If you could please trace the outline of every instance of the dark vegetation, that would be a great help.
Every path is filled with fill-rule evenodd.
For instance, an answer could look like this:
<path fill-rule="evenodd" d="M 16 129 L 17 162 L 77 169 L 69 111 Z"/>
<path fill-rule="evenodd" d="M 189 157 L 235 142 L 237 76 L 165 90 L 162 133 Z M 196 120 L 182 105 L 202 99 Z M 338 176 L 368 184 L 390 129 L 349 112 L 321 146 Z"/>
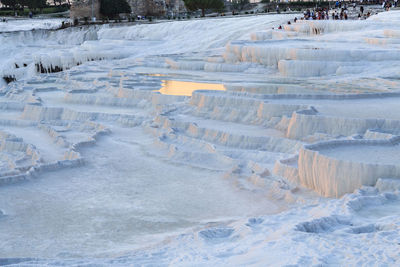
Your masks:
<path fill-rule="evenodd" d="M 16 14 L 20 16 L 28 16 L 31 12 L 33 15 L 38 14 L 48 14 L 53 13 L 64 12 L 69 10 L 69 4 L 62 4 L 62 0 L 54 0 L 54 5 L 50 6 L 46 0 L 0 0 L 4 7 L 0 8 L 0 16 L 13 16 Z"/>
<path fill-rule="evenodd" d="M 100 3 L 100 12 L 104 17 L 111 18 L 116 18 L 122 13 L 127 13 L 125 14 L 131 13 L 131 8 L 130 6 L 126 0 L 101 0 Z"/>
<path fill-rule="evenodd" d="M 3 78 L 4 80 L 7 84 L 12 82 L 16 81 L 16 78 L 13 76 L 4 76 Z"/>
<path fill-rule="evenodd" d="M 201 11 L 201 16 L 204 17 L 207 9 L 208 10 L 219 11 L 223 11 L 224 9 L 224 1 L 222 0 L 183 0 L 187 9 L 191 11 L 196 11 L 200 9 Z"/>

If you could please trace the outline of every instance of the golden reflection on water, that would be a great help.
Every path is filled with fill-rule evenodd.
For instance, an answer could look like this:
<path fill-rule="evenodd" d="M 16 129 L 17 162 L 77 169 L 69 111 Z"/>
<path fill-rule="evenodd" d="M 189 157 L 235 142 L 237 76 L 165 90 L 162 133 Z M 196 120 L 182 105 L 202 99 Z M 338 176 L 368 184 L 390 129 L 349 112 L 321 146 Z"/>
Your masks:
<path fill-rule="evenodd" d="M 164 77 L 168 75 L 164 74 L 145 74 L 146 76 L 155 77 Z"/>
<path fill-rule="evenodd" d="M 166 80 L 162 80 L 162 86 L 160 90 L 157 91 L 161 93 L 162 94 L 169 95 L 192 96 L 192 93 L 197 90 L 206 90 L 225 91 L 226 89 L 224 85 L 223 84 L 205 83 L 188 82 L 182 81 Z"/>

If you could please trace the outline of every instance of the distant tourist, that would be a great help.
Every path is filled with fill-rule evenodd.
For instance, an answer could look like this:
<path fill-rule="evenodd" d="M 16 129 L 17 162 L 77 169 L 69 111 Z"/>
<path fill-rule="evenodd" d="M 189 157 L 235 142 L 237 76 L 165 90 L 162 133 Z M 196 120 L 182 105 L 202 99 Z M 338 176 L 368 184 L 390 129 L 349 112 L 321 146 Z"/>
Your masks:
<path fill-rule="evenodd" d="M 385 10 L 388 11 L 390 10 L 391 6 L 391 5 L 390 1 L 387 1 L 383 3 L 384 7 Z"/>
<path fill-rule="evenodd" d="M 390 1 L 383 1 L 382 6 L 382 7 L 385 11 L 389 11 L 392 5 L 391 5 Z"/>

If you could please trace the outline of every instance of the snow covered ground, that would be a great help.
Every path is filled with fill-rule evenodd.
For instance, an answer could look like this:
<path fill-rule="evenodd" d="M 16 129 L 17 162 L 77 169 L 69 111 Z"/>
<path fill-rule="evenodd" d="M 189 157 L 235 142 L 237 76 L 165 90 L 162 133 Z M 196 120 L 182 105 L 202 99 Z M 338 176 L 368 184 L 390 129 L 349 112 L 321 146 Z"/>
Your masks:
<path fill-rule="evenodd" d="M 52 31 L 44 30 L 7 32 L 0 34 L 1 47 L 0 80 L 0 265 L 33 266 L 85 265 L 108 266 L 153 265 L 210 266 L 255 265 L 259 266 L 360 265 L 400 265 L 400 167 L 397 162 L 400 137 L 399 103 L 400 97 L 400 33 L 396 25 L 400 22 L 400 11 L 379 13 L 365 21 L 302 21 L 286 24 L 297 15 L 274 15 L 170 22 L 124 27 L 95 26 Z"/>

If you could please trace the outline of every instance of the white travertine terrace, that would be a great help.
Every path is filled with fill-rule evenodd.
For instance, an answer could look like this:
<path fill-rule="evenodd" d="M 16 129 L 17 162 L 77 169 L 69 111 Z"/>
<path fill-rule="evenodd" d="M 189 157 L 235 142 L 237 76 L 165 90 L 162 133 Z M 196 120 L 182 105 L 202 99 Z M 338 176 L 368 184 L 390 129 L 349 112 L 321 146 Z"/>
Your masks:
<path fill-rule="evenodd" d="M 8 184 L 45 176 L 41 181 L 54 193 L 61 189 L 46 178 L 59 175 L 65 180 L 61 202 L 80 200 L 77 213 L 67 214 L 72 222 L 70 235 L 76 238 L 86 237 L 94 243 L 73 245 L 75 240 L 62 236 L 54 242 L 45 226 L 37 230 L 47 246 L 43 258 L 56 258 L 66 251 L 79 252 L 86 257 L 126 250 L 132 242 L 139 246 L 148 243 L 135 240 L 131 221 L 138 222 L 138 231 L 151 231 L 147 224 L 160 223 L 157 231 L 170 233 L 209 222 L 214 225 L 241 217 L 289 211 L 263 219 L 253 218 L 236 222 L 230 227 L 201 230 L 194 229 L 191 235 L 183 237 L 173 249 L 186 251 L 160 262 L 201 265 L 210 257 L 219 265 L 249 265 L 248 258 L 264 259 L 267 265 L 306 265 L 343 263 L 332 246 L 339 236 L 341 257 L 346 254 L 347 235 L 369 233 L 375 238 L 362 248 L 365 254 L 378 241 L 386 238 L 382 229 L 397 231 L 399 227 L 380 222 L 365 226 L 358 214 L 368 210 L 367 203 L 371 199 L 382 206 L 400 199 L 393 191 L 399 190 L 400 167 L 397 163 L 400 131 L 400 57 L 399 10 L 376 15 L 361 21 L 302 21 L 284 25 L 297 14 L 180 21 L 129 26 L 103 26 L 74 28 L 58 31 L 15 32 L 0 36 L 4 58 L 0 65 L 0 92 L 0 201 L 1 221 L 14 216 L 9 210 L 25 207 L 9 201 L 19 192 L 7 195 Z M 24 231 L 18 228 L 5 231 L 0 228 L 0 238 L 8 238 L 9 245 L 0 246 L 0 259 L 5 255 L 32 257 L 40 252 L 42 239 L 34 237 L 27 242 L 14 243 L 14 236 L 24 236 Z M 326 233 L 308 242 L 314 245 L 327 236 L 331 238 L 315 248 L 303 243 L 305 254 L 312 253 L 311 259 L 294 250 L 295 257 L 262 258 L 266 251 L 284 251 L 316 233 Z M 250 235 L 252 250 L 238 246 L 227 252 L 219 244 L 246 241 Z M 386 253 L 378 250 L 376 257 L 386 263 L 395 250 L 391 244 Z M 31 216 L 40 222 L 55 206 L 47 206 Z M 353 265 L 372 265 L 375 257 L 352 260 Z M 193 257 L 185 248 L 194 250 L 204 247 L 207 251 Z M 120 261 L 121 265 L 148 263 L 145 255 L 143 261 Z M 24 47 L 17 54 L 12 48 L 16 43 Z M 12 254 L 19 245 L 25 250 L 20 254 Z M 103 223 L 114 232 L 101 232 Z M 201 200 L 191 202 L 193 195 L 199 195 Z M 29 188 L 28 182 L 15 185 Z M 83 230 L 72 227 L 82 223 Z M 136 194 L 148 198 L 136 200 Z"/>
<path fill-rule="evenodd" d="M 400 150 L 399 142 L 400 137 L 396 137 L 386 140 L 353 140 L 333 141 L 323 142 L 306 146 L 300 150 L 298 161 L 298 178 L 300 183 L 315 190 L 323 196 L 332 197 L 339 197 L 346 193 L 350 193 L 364 185 L 374 186 L 379 178 L 400 178 L 400 166 L 398 157 Z M 333 153 L 338 150 L 340 153 Z"/>
<path fill-rule="evenodd" d="M 311 164 L 312 160 L 303 161 L 307 143 L 355 137 L 375 140 L 392 138 L 399 133 L 400 119 L 397 115 L 399 94 L 394 69 L 400 66 L 398 30 L 393 25 L 392 20 L 398 19 L 397 12 L 391 12 L 384 17 L 380 14 L 366 21 L 299 21 L 290 25 L 284 25 L 283 30 L 271 29 L 248 31 L 248 27 L 243 28 L 242 33 L 246 32 L 249 36 L 238 41 L 226 37 L 210 42 L 212 36 L 197 43 L 186 36 L 187 46 L 202 51 L 216 47 L 228 41 L 224 51 L 203 58 L 175 56 L 176 51 L 184 52 L 181 46 L 175 46 L 184 39 L 179 35 L 183 29 L 195 26 L 200 22 L 183 22 L 172 27 L 167 23 L 163 24 L 133 27 L 122 31 L 117 27 L 101 27 L 68 29 L 63 32 L 40 30 L 36 32 L 9 33 L 9 38 L 2 37 L 8 44 L 13 39 L 25 39 L 28 44 L 44 38 L 53 42 L 53 46 L 63 43 L 63 47 L 51 53 L 39 50 L 28 57 L 23 53 L 8 59 L 2 75 L 14 77 L 18 80 L 38 72 L 68 71 L 63 81 L 58 77 L 43 86 L 40 81 L 31 80 L 24 88 L 2 89 L 7 100 L 0 101 L 0 107 L 11 114 L 21 113 L 12 120 L 1 117 L 4 125 L 24 125 L 43 130 L 45 125 L 94 122 L 99 122 L 106 125 L 112 122 L 131 127 L 141 125 L 156 137 L 158 145 L 162 144 L 177 157 L 180 151 L 191 151 L 178 144 L 183 140 L 201 140 L 200 153 L 207 153 L 209 144 L 238 149 L 267 151 L 273 153 L 282 153 L 296 157 L 299 152 L 299 167 L 290 165 L 279 156 L 275 164 L 268 163 L 265 167 L 271 170 L 274 164 L 275 173 L 313 189 L 324 195 L 338 197 L 365 184 L 362 178 L 353 178 L 359 181 L 341 189 L 340 183 L 334 188 L 329 184 L 321 174 L 311 175 L 318 164 Z M 221 74 L 226 81 L 225 92 L 195 91 L 191 97 L 159 94 L 154 86 L 164 75 L 151 77 L 147 86 L 144 76 L 132 77 L 127 64 L 145 69 L 157 67 L 168 76 L 169 71 L 187 73 L 200 73 L 212 81 Z M 84 62 L 113 62 L 122 61 L 121 67 L 116 69 L 86 70 L 87 76 L 68 70 L 82 64 L 95 65 Z M 259 77 L 271 77 L 267 83 L 239 83 L 227 77 L 229 73 Z M 47 132 L 57 145 L 75 147 L 62 134 L 48 128 Z M 371 75 L 371 70 L 377 70 L 374 75 L 378 77 L 390 76 L 381 86 L 370 78 L 363 82 L 362 77 Z M 73 149 L 64 151 L 66 159 L 80 158 L 79 153 Z M 374 105 L 369 112 L 361 111 L 364 104 L 373 105 L 374 100 L 381 102 L 380 107 Z M 150 57 L 159 48 L 168 56 L 160 59 Z M 132 61 L 129 56 L 134 53 L 150 59 L 143 63 L 142 59 Z M 228 157 L 234 152 L 223 152 L 220 156 L 222 161 L 234 163 Z M 329 88 L 332 75 L 340 80 L 341 85 Z M 221 27 L 232 27 L 226 21 L 218 21 Z M 261 29 L 261 20 L 253 19 L 257 26 Z M 160 37 L 167 44 L 160 47 Z M 187 106 L 180 115 L 181 104 Z M 381 73 L 382 65 L 390 68 Z M 323 82 L 317 77 L 326 77 L 327 82 Z M 367 179 L 368 186 L 374 184 Z M 301 168 L 297 175 L 295 168 Z M 147 46 L 155 50 L 143 49 Z M 180 103 L 174 108 L 172 103 Z M 340 171 L 347 172 L 342 166 Z"/>

